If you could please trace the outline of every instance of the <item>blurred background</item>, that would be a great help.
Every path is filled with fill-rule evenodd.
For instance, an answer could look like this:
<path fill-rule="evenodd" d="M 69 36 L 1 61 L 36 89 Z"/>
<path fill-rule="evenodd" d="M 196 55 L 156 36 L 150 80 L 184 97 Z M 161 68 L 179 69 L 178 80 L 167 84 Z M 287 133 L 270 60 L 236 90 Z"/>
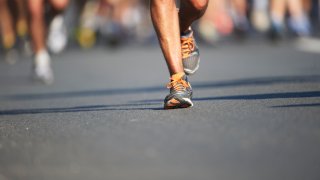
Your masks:
<path fill-rule="evenodd" d="M 211 0 L 207 12 L 201 20 L 194 24 L 194 28 L 200 42 L 213 48 L 227 42 L 245 42 L 245 40 L 270 43 L 299 38 L 315 38 L 319 36 L 319 24 L 320 20 L 319 9 L 319 0 Z M 54 21 L 50 18 L 50 5 L 44 5 L 43 8 L 48 28 L 48 34 L 55 34 L 55 41 L 48 38 L 47 43 L 48 48 L 51 53 L 60 53 L 68 48 L 87 49 L 98 47 L 116 48 L 128 45 L 147 45 L 156 44 L 157 42 L 148 11 L 149 0 L 71 0 L 63 13 L 63 19 L 62 23 L 55 24 L 56 28 L 51 27 Z M 30 29 L 29 25 L 30 13 L 27 1 L 15 0 L 0 0 L 0 37 L 1 41 L 0 52 L 1 60 L 4 60 L 10 64 L 14 64 L 18 60 L 32 55 L 32 41 L 30 37 Z M 318 41 L 312 41 L 315 46 Z M 305 40 L 305 43 L 310 42 Z"/>
<path fill-rule="evenodd" d="M 170 78 L 150 19 L 149 0 L 0 0 L 0 180 L 36 180 L 40 179 L 97 180 L 231 180 L 285 180 L 320 180 L 320 29 L 319 0 L 211 0 L 207 12 L 193 27 L 202 57 L 199 73 L 190 78 L 194 91 L 194 108 L 174 111 L 163 111 L 163 100 L 168 91 L 165 87 Z M 29 76 L 31 71 L 47 85 L 30 82 Z"/>

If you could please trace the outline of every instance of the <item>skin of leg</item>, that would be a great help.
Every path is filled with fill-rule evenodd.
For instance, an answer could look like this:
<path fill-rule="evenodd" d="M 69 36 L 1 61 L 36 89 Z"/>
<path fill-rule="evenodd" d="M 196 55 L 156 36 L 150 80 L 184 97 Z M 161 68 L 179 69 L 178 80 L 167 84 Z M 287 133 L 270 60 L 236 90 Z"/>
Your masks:
<path fill-rule="evenodd" d="M 200 22 L 206 23 L 209 21 L 215 25 L 216 30 L 218 30 L 218 32 L 224 34 L 222 35 L 227 35 L 231 33 L 233 28 L 232 20 L 228 12 L 227 8 L 228 0 L 210 0 L 206 11 L 202 18 L 201 17 Z"/>
<path fill-rule="evenodd" d="M 27 22 L 27 15 L 25 7 L 25 1 L 19 0 L 15 0 L 15 4 L 17 9 L 16 14 L 17 12 L 17 20 L 16 25 L 17 33 L 19 36 L 23 36 L 27 34 L 28 29 Z"/>
<path fill-rule="evenodd" d="M 176 4 L 174 0 L 150 0 L 150 8 L 152 21 L 160 43 L 161 48 L 167 64 L 169 71 L 171 75 L 182 72 L 184 72 L 183 68 L 181 52 L 180 32 L 179 23 L 178 13 L 176 8 Z"/>
<path fill-rule="evenodd" d="M 139 1 L 135 0 L 123 0 L 119 1 L 119 2 L 115 8 L 114 17 L 115 20 L 119 22 L 123 21 L 123 16 L 127 11 L 136 6 Z"/>
<path fill-rule="evenodd" d="M 49 2 L 52 7 L 52 8 L 49 15 L 50 17 L 50 19 L 55 17 L 56 15 L 60 15 L 67 7 L 69 3 L 69 0 L 49 0 Z"/>
<path fill-rule="evenodd" d="M 18 20 L 25 20 L 27 19 L 27 15 L 25 7 L 25 1 L 17 0 L 15 0 L 15 5 L 17 6 L 15 6 L 17 9 L 17 14 Z"/>
<path fill-rule="evenodd" d="M 38 53 L 40 51 L 44 49 L 46 49 L 45 44 L 45 35 L 46 33 L 44 17 L 44 13 L 43 9 L 44 5 L 44 1 L 42 0 L 29 0 L 28 3 L 28 5 L 30 13 L 31 18 L 30 23 L 30 28 L 32 40 L 33 45 L 34 53 Z"/>
<path fill-rule="evenodd" d="M 303 7 L 305 12 L 310 12 L 312 5 L 312 4 L 311 0 L 301 0 L 302 4 L 303 2 Z"/>
<path fill-rule="evenodd" d="M 6 49 L 7 48 L 11 48 L 13 45 L 15 41 L 15 34 L 13 26 L 13 19 L 9 10 L 8 3 L 7 5 L 7 0 L 0 0 L 0 26 L 2 29 L 3 43 Z"/>
<path fill-rule="evenodd" d="M 302 0 L 288 0 L 288 7 L 290 14 L 294 17 L 300 17 L 304 16 L 304 12 L 303 5 L 301 1 Z"/>
<path fill-rule="evenodd" d="M 212 18 L 214 15 L 215 9 L 218 9 L 218 5 L 222 3 L 218 3 L 222 1 L 220 0 L 211 0 L 208 4 L 206 13 L 203 15 L 203 18 L 208 19 L 212 19 Z"/>
<path fill-rule="evenodd" d="M 209 0 L 181 0 L 180 5 L 179 13 L 180 31 L 182 32 L 186 32 L 191 25 L 195 20 L 197 20 L 204 15 L 208 6 L 209 2 Z"/>
<path fill-rule="evenodd" d="M 271 15 L 277 18 L 282 21 L 283 21 L 286 11 L 286 0 L 271 0 Z"/>
<path fill-rule="evenodd" d="M 247 4 L 246 0 L 232 0 L 231 3 L 231 5 L 236 12 L 238 14 L 242 16 L 246 16 Z"/>
<path fill-rule="evenodd" d="M 53 7 L 56 11 L 60 11 L 60 12 L 64 10 L 67 6 L 69 4 L 69 0 L 50 0 L 50 2 Z"/>
<path fill-rule="evenodd" d="M 128 3 L 124 2 L 126 1 L 119 1 L 121 0 L 117 1 L 114 5 L 114 10 L 112 15 L 112 19 L 115 21 L 120 23 L 122 20 L 122 16 L 124 12 L 126 9 L 127 7 L 128 9 Z"/>
<path fill-rule="evenodd" d="M 214 20 L 214 16 L 215 16 L 217 12 L 221 12 L 221 9 L 223 9 L 224 1 L 225 0 L 210 0 L 209 4 L 208 2 L 207 10 L 204 14 L 202 18 L 204 20 L 212 21 Z"/>
<path fill-rule="evenodd" d="M 98 8 L 97 11 L 98 16 L 108 18 L 111 16 L 114 8 L 114 4 L 112 4 L 107 0 L 99 0 L 98 4 Z"/>

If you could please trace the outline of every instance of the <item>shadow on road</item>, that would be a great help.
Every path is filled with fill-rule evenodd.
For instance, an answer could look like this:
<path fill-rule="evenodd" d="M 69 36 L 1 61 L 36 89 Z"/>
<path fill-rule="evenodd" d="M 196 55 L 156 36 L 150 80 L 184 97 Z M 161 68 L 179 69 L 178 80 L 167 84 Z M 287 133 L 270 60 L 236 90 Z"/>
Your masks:
<path fill-rule="evenodd" d="M 0 111 L 0 116 L 7 115 L 21 115 L 32 114 L 55 113 L 83 112 L 92 111 L 124 110 L 162 110 L 162 105 L 163 99 L 150 99 L 148 100 L 134 101 L 127 104 L 104 105 L 86 106 L 59 108 L 48 108 L 28 109 L 6 110 Z M 52 93 L 40 94 L 24 94 L 18 95 L 0 96 L 0 100 L 7 100 L 11 101 L 16 100 L 36 100 L 43 99 L 66 98 L 72 98 L 93 96 L 105 96 L 125 94 L 150 93 L 155 92 L 165 91 L 165 88 L 158 86 L 160 87 L 131 88 L 125 89 L 114 89 L 71 92 Z M 257 78 L 237 80 L 230 81 L 199 83 L 193 86 L 198 89 L 222 88 L 226 87 L 247 86 L 268 85 L 273 84 L 296 83 L 320 82 L 320 75 L 318 76 L 302 76 L 280 77 Z M 320 91 L 306 91 L 304 92 L 292 92 L 272 93 L 260 94 L 238 95 L 214 97 L 206 97 L 194 98 L 193 101 L 203 101 L 226 100 L 253 100 L 276 99 L 303 98 L 313 98 L 320 97 Z M 305 107 L 313 107 L 320 106 L 320 102 L 315 104 L 299 104 L 276 106 L 271 107 L 273 108 Z"/>
<path fill-rule="evenodd" d="M 310 91 L 308 92 L 293 92 L 275 93 L 260 94 L 246 95 L 227 96 L 219 97 L 214 97 L 196 98 L 193 100 L 197 101 L 218 100 L 254 100 L 273 99 L 279 99 L 298 98 L 309 98 L 320 97 L 320 91 Z"/>
<path fill-rule="evenodd" d="M 155 99 L 153 100 L 149 100 L 137 101 L 134 103 L 127 104 L 109 105 L 82 106 L 78 107 L 58 108 L 48 108 L 30 109 L 26 109 L 10 110 L 0 111 L 0 116 L 5 115 L 20 115 L 32 114 L 55 113 L 63 113 L 78 112 L 99 111 L 122 110 L 163 110 L 159 107 L 155 108 L 149 107 L 144 106 L 150 106 L 159 105 L 164 100 L 160 99 Z M 311 91 L 309 92 L 298 92 L 276 93 L 261 94 L 249 95 L 242 95 L 230 96 L 214 97 L 194 98 L 193 101 L 201 101 L 224 100 L 254 100 L 273 99 L 277 99 L 300 98 L 311 98 L 320 97 L 320 91 Z M 296 105 L 273 106 L 273 108 L 298 107 L 313 107 L 320 106 L 320 104 L 294 104 Z"/>
<path fill-rule="evenodd" d="M 71 92 L 45 93 L 43 94 L 28 94 L 10 95 L 6 95 L 0 96 L 0 100 L 7 100 L 11 101 L 18 100 L 37 100 L 46 99 L 69 98 L 90 97 L 103 96 L 107 96 L 129 94 L 148 93 L 166 91 L 166 89 L 162 86 L 155 87 L 131 88 L 114 89 L 94 90 Z M 274 84 L 297 83 L 320 83 L 320 75 L 313 75 L 311 76 L 293 76 L 271 77 L 251 78 L 247 79 L 233 80 L 228 81 L 214 82 L 194 83 L 192 87 L 199 89 L 221 88 L 234 87 L 248 86 L 269 85 Z M 237 98 L 240 99 L 262 99 L 267 98 L 262 95 L 252 95 L 248 96 L 238 96 L 229 97 L 229 99 L 233 99 Z M 277 95 L 267 94 L 266 97 L 273 96 Z M 280 96 L 285 96 L 285 94 L 280 94 Z M 213 98 L 214 101 L 217 98 Z M 208 100 L 207 98 L 202 100 Z M 225 99 L 228 99 L 226 96 Z"/>
<path fill-rule="evenodd" d="M 153 104 L 160 105 L 157 103 L 149 103 L 139 104 L 135 103 L 137 104 L 129 104 L 109 105 L 103 105 L 83 106 L 76 107 L 56 108 L 44 108 L 28 109 L 24 109 L 10 110 L 0 111 L 0 116 L 7 115 L 25 115 L 36 114 L 55 113 L 68 113 L 81 112 L 100 111 L 121 110 L 162 110 L 163 108 L 140 107 L 136 107 L 138 106 L 146 106 L 155 105 Z"/>
<path fill-rule="evenodd" d="M 309 91 L 305 92 L 294 92 L 274 93 L 261 94 L 245 95 L 226 96 L 214 97 L 207 97 L 197 98 L 193 98 L 193 101 L 201 101 L 220 100 L 255 100 L 274 99 L 279 99 L 298 98 L 311 98 L 320 97 L 320 91 Z M 152 99 L 154 100 L 135 101 L 138 103 L 154 103 L 162 101 L 161 99 Z"/>
<path fill-rule="evenodd" d="M 302 107 L 320 107 L 320 103 L 312 103 L 308 104 L 292 104 L 288 105 L 276 106 L 272 106 L 272 108 L 287 108 Z"/>

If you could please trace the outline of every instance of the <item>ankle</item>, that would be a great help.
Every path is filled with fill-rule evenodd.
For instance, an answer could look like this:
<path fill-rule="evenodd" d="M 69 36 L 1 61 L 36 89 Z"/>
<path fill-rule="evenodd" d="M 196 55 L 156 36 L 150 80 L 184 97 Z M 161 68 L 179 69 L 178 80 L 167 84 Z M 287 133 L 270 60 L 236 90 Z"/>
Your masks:
<path fill-rule="evenodd" d="M 48 52 L 46 51 L 48 50 L 42 49 L 35 53 L 35 62 L 37 63 L 48 62 L 50 61 L 50 57 Z"/>
<path fill-rule="evenodd" d="M 174 80 L 178 79 L 182 79 L 185 75 L 185 73 L 183 72 L 178 72 L 180 73 L 176 73 L 171 75 L 171 79 L 176 79 Z"/>

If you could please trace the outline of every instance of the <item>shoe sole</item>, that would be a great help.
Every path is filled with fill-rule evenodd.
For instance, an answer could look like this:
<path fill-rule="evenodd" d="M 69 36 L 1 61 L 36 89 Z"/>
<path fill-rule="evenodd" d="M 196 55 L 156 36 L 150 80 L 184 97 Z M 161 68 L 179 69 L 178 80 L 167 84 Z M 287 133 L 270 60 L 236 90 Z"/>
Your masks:
<path fill-rule="evenodd" d="M 191 99 L 187 98 L 173 98 L 170 100 L 166 103 L 165 102 L 164 109 L 168 110 L 173 109 L 177 109 L 188 108 L 193 107 L 193 103 L 192 103 Z"/>

